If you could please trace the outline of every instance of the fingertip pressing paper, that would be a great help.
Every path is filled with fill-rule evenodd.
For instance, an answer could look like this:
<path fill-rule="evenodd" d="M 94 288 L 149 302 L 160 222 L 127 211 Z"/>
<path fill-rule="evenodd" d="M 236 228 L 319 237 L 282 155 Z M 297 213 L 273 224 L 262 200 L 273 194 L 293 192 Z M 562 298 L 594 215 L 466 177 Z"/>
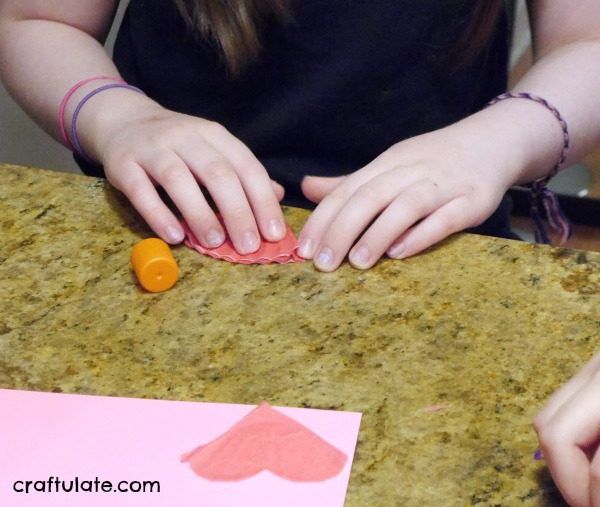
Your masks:
<path fill-rule="evenodd" d="M 253 506 L 270 507 L 280 506 L 343 507 L 361 419 L 361 413 L 298 408 L 272 407 L 266 403 L 255 406 L 231 404 L 184 402 L 45 393 L 0 389 L 0 505 L 39 507 L 62 505 L 149 507 L 169 505 L 204 505 L 214 507 Z M 18 481 L 46 481 L 51 477 L 68 482 L 76 478 L 81 481 L 110 481 L 114 486 L 121 481 L 158 481 L 161 492 L 144 493 L 94 492 L 50 492 L 17 493 L 12 486 Z"/>
<path fill-rule="evenodd" d="M 204 255 L 220 260 L 224 260 L 231 263 L 244 264 L 269 264 L 274 263 L 285 264 L 304 261 L 297 254 L 298 242 L 291 228 L 286 223 L 287 231 L 285 237 L 281 240 L 277 242 L 269 242 L 262 239 L 260 248 L 255 252 L 248 254 L 239 254 L 235 249 L 229 237 L 227 237 L 225 241 L 221 246 L 211 249 L 205 247 L 201 244 L 185 221 L 181 222 L 185 232 L 185 245 L 195 250 Z"/>

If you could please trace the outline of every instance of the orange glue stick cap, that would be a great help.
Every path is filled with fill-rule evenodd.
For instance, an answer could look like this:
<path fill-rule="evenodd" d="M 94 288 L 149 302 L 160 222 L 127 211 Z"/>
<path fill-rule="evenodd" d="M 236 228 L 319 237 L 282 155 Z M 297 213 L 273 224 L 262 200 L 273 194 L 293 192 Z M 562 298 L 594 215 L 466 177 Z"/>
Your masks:
<path fill-rule="evenodd" d="M 132 265 L 139 282 L 145 290 L 152 292 L 161 292 L 170 289 L 177 281 L 179 274 L 179 268 L 167 243 L 157 238 L 150 238 L 141 241 L 134 246 L 132 250 L 131 259 Z"/>

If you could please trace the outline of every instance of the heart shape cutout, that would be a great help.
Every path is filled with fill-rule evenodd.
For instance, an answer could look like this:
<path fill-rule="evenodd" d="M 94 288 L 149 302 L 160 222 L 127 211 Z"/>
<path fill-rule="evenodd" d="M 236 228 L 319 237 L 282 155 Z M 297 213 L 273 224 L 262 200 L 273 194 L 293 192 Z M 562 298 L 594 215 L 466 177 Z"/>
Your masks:
<path fill-rule="evenodd" d="M 211 249 L 204 247 L 198 240 L 185 221 L 181 221 L 186 235 L 185 244 L 189 247 L 204 255 L 207 255 L 213 258 L 226 261 L 231 263 L 248 264 L 266 264 L 275 263 L 284 264 L 303 261 L 297 254 L 298 242 L 291 228 L 286 223 L 287 231 L 283 239 L 277 242 L 270 242 L 262 240 L 260 248 L 255 252 L 243 255 L 238 253 L 235 249 L 228 236 L 226 240 L 221 246 Z"/>
<path fill-rule="evenodd" d="M 239 481 L 254 476 L 265 469 L 280 477 L 291 481 L 304 482 L 315 482 L 327 480 L 340 474 L 348 458 L 347 455 L 298 422 L 274 409 L 268 403 L 263 402 L 226 432 L 209 443 L 200 446 L 182 456 L 181 461 L 189 463 L 193 471 L 200 477 L 213 481 Z"/>

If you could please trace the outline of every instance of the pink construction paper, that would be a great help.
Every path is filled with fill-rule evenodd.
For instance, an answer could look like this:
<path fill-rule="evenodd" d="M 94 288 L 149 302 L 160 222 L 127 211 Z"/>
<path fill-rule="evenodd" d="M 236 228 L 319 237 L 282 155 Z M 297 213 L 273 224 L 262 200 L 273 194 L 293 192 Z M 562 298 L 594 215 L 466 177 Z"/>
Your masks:
<path fill-rule="evenodd" d="M 98 506 L 156 507 L 160 506 L 235 507 L 242 506 L 281 507 L 336 507 L 343 506 L 361 418 L 359 413 L 276 407 L 277 411 L 293 419 L 348 456 L 341 473 L 330 479 L 320 482 L 296 482 L 284 479 L 268 471 L 263 471 L 250 478 L 235 482 L 211 481 L 197 476 L 188 463 L 181 463 L 181 456 L 202 443 L 213 441 L 254 410 L 257 406 L 133 399 L 31 392 L 0 389 L 0 504 L 13 507 Z M 17 481 L 47 481 L 52 476 L 68 482 L 77 478 L 81 481 L 110 481 L 114 486 L 121 481 L 160 481 L 160 493 L 15 493 L 12 488 Z"/>
<path fill-rule="evenodd" d="M 186 236 L 185 241 L 186 246 L 195 250 L 204 255 L 220 260 L 224 260 L 231 263 L 246 264 L 269 264 L 274 263 L 285 264 L 305 261 L 297 255 L 298 242 L 291 228 L 287 225 L 287 232 L 285 237 L 281 240 L 277 242 L 269 242 L 263 239 L 260 247 L 257 251 L 250 254 L 239 254 L 235 249 L 229 237 L 221 246 L 213 249 L 205 248 L 200 243 L 184 220 L 182 223 Z"/>
<path fill-rule="evenodd" d="M 198 476 L 211 480 L 228 481 L 237 481 L 249 478 L 265 470 L 285 479 L 302 482 L 324 481 L 336 476 L 342 471 L 347 460 L 347 455 L 320 437 L 308 428 L 270 406 L 266 401 L 261 404 L 223 434 L 210 442 L 202 445 L 182 457 L 182 462 L 189 462 L 191 467 Z"/>

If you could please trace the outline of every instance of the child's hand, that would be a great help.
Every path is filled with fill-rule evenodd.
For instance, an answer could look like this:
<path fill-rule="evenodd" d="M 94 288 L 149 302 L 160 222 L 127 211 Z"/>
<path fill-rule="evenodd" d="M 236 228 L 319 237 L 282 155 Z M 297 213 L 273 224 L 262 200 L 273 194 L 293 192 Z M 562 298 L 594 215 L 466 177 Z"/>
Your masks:
<path fill-rule="evenodd" d="M 103 163 L 107 177 L 111 184 L 124 193 L 153 230 L 169 243 L 176 243 L 182 241 L 184 233 L 177 219 L 160 198 L 154 186 L 161 186 L 171 198 L 203 246 L 212 248 L 220 245 L 225 239 L 225 232 L 201 191 L 201 186 L 206 188 L 222 216 L 229 235 L 237 251 L 245 254 L 259 249 L 261 235 L 268 240 L 277 241 L 284 237 L 286 229 L 279 201 L 284 196 L 282 187 L 269 179 L 266 170 L 246 146 L 219 124 L 167 110 L 143 97 L 133 97 L 129 94 L 125 114 L 120 111 L 118 120 L 102 118 L 90 119 L 91 126 L 82 122 L 83 135 L 89 140 L 84 146 L 95 158 Z"/>
<path fill-rule="evenodd" d="M 600 353 L 588 365 L 551 397 L 548 403 L 535 419 L 534 425 L 539 437 L 543 454 L 554 479 L 565 499 L 571 506 L 582 507 L 600 507 Z"/>
<path fill-rule="evenodd" d="M 336 178 L 306 177 L 303 183 L 303 191 L 309 199 L 320 203 L 309 219 L 300 236 L 300 256 L 313 259 L 318 269 L 331 272 L 339 266 L 348 253 L 351 264 L 360 269 L 371 268 L 384 253 L 393 258 L 404 258 L 415 254 L 440 241 L 452 233 L 481 224 L 494 212 L 508 188 L 514 183 L 518 173 L 502 154 L 499 143 L 485 136 L 464 135 L 460 126 L 454 126 L 417 137 L 396 144 L 364 168 L 346 177 Z"/>

